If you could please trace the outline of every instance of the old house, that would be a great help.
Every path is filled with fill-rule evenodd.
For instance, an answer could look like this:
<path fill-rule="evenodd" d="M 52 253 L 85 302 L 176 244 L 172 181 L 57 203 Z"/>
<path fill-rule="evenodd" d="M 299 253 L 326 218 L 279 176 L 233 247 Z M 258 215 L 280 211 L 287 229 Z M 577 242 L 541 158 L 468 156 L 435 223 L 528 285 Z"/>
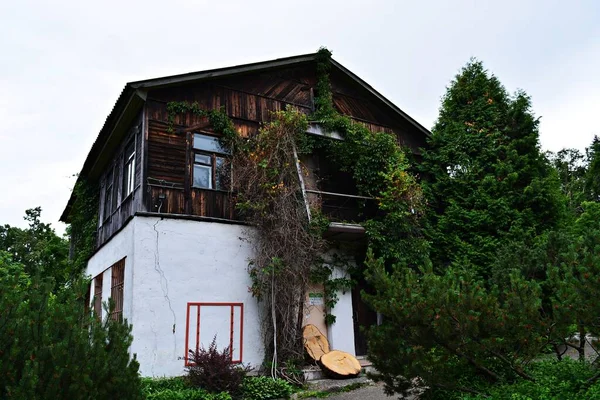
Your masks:
<path fill-rule="evenodd" d="M 123 317 L 133 324 L 132 352 L 137 353 L 143 375 L 181 375 L 184 367 L 183 355 L 200 344 L 207 344 L 216 334 L 220 347 L 232 345 L 232 359 L 256 366 L 263 362 L 263 354 L 257 302 L 248 290 L 251 283 L 247 271 L 248 259 L 252 258 L 252 246 L 243 240 L 245 225 L 238 218 L 232 194 L 224 183 L 228 178 L 219 167 L 228 157 L 210 126 L 187 115 L 177 121 L 175 131 L 168 130 L 167 103 L 171 101 L 196 102 L 205 109 L 224 108 L 241 135 L 252 135 L 271 113 L 291 105 L 308 115 L 313 111 L 316 79 L 316 54 L 310 54 L 258 63 L 134 82 L 126 84 L 83 164 L 80 176 L 99 187 L 100 197 L 95 251 L 88 263 L 86 273 L 92 277 L 91 304 L 98 313 L 105 313 L 100 304 L 111 296 L 116 303 L 113 318 Z M 382 130 L 395 134 L 401 144 L 415 151 L 424 144 L 428 131 L 345 67 L 331 59 L 330 77 L 335 108 L 373 130 Z M 333 221 L 327 234 L 330 240 L 360 242 L 364 230 L 357 224 L 359 212 L 356 193 L 330 163 L 316 154 L 304 161 L 308 169 L 318 174 L 321 179 L 306 179 L 306 195 L 319 197 L 323 212 Z M 338 320 L 331 326 L 324 325 L 322 304 L 316 287 L 307 297 L 306 320 L 322 327 L 334 348 L 360 355 L 367 350 L 357 326 L 376 322 L 376 316 L 360 301 L 359 288 L 342 294 L 334 310 Z M 325 135 L 319 124 L 311 124 L 307 135 Z M 60 220 L 68 222 L 74 198 L 73 194 Z"/>

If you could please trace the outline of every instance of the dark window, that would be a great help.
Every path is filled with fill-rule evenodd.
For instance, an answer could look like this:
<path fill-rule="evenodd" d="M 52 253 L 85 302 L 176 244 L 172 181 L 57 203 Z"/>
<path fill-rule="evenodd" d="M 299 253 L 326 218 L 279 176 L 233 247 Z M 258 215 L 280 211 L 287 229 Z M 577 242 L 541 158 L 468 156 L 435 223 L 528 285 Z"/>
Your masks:
<path fill-rule="evenodd" d="M 123 173 L 123 182 L 122 199 L 124 200 L 128 195 L 132 193 L 135 187 L 135 142 L 133 139 L 127 146 L 125 150 L 124 156 Z"/>
<path fill-rule="evenodd" d="M 112 206 L 114 194 L 113 191 L 113 171 L 112 169 L 107 173 L 106 180 L 105 190 L 104 205 L 104 212 L 103 219 L 105 220 L 109 218 L 112 212 Z"/>
<path fill-rule="evenodd" d="M 110 315 L 113 320 L 122 321 L 123 308 L 124 282 L 125 259 L 123 259 L 111 266 L 111 275 L 112 279 L 111 292 L 111 297 L 113 304 L 114 308 L 112 310 Z"/>
<path fill-rule="evenodd" d="M 195 133 L 193 141 L 194 160 L 192 186 L 198 188 L 227 190 L 230 174 L 230 168 L 226 158 L 228 151 L 221 146 L 217 138 L 209 135 Z"/>
<path fill-rule="evenodd" d="M 101 318 L 102 300 L 103 275 L 101 274 L 94 279 L 94 305 L 93 303 L 94 311 L 95 313 L 98 318 Z"/>

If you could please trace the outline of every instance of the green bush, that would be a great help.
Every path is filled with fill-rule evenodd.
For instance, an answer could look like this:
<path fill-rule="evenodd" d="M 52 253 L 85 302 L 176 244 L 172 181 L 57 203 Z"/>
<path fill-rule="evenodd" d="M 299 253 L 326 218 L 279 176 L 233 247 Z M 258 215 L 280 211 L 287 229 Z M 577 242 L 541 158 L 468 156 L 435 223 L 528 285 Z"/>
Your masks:
<path fill-rule="evenodd" d="M 142 378 L 142 392 L 146 400 L 231 400 L 231 396 L 227 393 L 223 393 L 211 394 L 204 390 L 196 388 L 190 388 L 187 383 L 184 377 L 174 377 L 172 378 L 158 378 L 160 379 L 146 378 Z"/>
<path fill-rule="evenodd" d="M 534 377 L 535 382 L 519 380 L 512 384 L 507 384 L 489 387 L 486 392 L 489 396 L 480 396 L 464 395 L 458 398 L 462 400 L 481 400 L 485 399 L 506 400 L 600 400 L 600 381 L 588 386 L 585 382 L 599 371 L 589 363 L 566 359 L 562 361 L 545 361 L 532 363 L 527 371 Z"/>
<path fill-rule="evenodd" d="M 265 376 L 261 376 L 259 377 L 247 377 L 242 384 L 242 388 L 243 398 L 246 400 L 266 400 L 282 398 L 289 398 L 293 392 L 293 388 L 287 381 L 280 379 L 275 379 Z"/>
<path fill-rule="evenodd" d="M 142 390 L 145 396 L 151 393 L 158 392 L 169 389 L 170 390 L 182 390 L 190 388 L 186 381 L 184 377 L 156 378 L 149 378 L 145 377 L 147 378 L 142 378 Z"/>
<path fill-rule="evenodd" d="M 26 279 L 23 267 L 0 252 L 0 399 L 66 399 L 73 400 L 93 398 L 97 400 L 128 399 L 142 399 L 137 359 L 130 357 L 129 348 L 132 341 L 130 325 L 111 320 L 98 321 L 85 307 L 86 282 L 72 282 L 69 287 L 56 289 L 53 279 L 34 277 Z"/>
<path fill-rule="evenodd" d="M 229 394 L 225 393 L 212 394 L 200 389 L 193 389 L 189 388 L 187 389 L 182 389 L 176 390 L 170 389 L 166 389 L 148 394 L 146 397 L 147 400 L 231 400 L 231 396 Z"/>

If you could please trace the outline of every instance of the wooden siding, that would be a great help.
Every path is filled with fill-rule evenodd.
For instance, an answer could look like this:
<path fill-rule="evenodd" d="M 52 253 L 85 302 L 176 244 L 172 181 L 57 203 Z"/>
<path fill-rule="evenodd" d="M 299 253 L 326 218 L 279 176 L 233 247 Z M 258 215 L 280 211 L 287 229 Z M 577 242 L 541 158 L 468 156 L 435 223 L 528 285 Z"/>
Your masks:
<path fill-rule="evenodd" d="M 143 200 L 142 189 L 143 159 L 142 155 L 143 151 L 143 122 L 142 113 L 140 113 L 133 123 L 127 134 L 115 153 L 115 155 L 101 176 L 99 184 L 100 188 L 99 221 L 97 237 L 96 242 L 98 247 L 102 245 L 112 237 L 127 221 L 132 216 L 139 210 L 142 210 Z M 132 193 L 124 198 L 123 187 L 124 155 L 125 147 L 129 144 L 131 140 L 135 141 L 135 179 L 134 189 Z M 107 177 L 112 170 L 113 176 L 113 195 L 110 215 L 105 216 L 105 210 L 107 206 L 105 203 L 105 193 L 107 186 Z"/>
<path fill-rule="evenodd" d="M 288 105 L 308 115 L 313 112 L 316 77 L 314 65 L 306 65 L 277 71 L 216 79 L 204 82 L 157 89 L 149 92 L 146 107 L 148 125 L 147 132 L 147 175 L 145 179 L 144 202 L 147 211 L 164 213 L 189 215 L 236 220 L 235 201 L 232 193 L 214 190 L 191 188 L 193 162 L 190 155 L 192 135 L 186 129 L 204 122 L 202 118 L 190 114 L 177 116 L 174 121 L 173 132 L 168 132 L 166 104 L 170 101 L 181 101 L 196 102 L 204 109 L 223 108 L 232 120 L 238 132 L 243 136 L 255 134 L 262 123 L 269 121 L 271 112 L 285 109 Z M 382 131 L 395 134 L 402 145 L 410 147 L 415 151 L 422 143 L 409 137 L 406 123 L 399 122 L 379 100 L 374 98 L 370 93 L 342 74 L 332 74 L 331 78 L 334 104 L 337 109 L 373 131 Z M 210 126 L 201 130 L 212 133 Z"/>
<path fill-rule="evenodd" d="M 211 79 L 203 82 L 189 83 L 150 90 L 142 113 L 136 118 L 121 144 L 114 152 L 114 157 L 100 177 L 100 200 L 97 245 L 102 246 L 138 211 L 197 216 L 222 219 L 237 220 L 234 194 L 225 191 L 193 188 L 191 184 L 193 167 L 193 160 L 191 155 L 192 135 L 187 128 L 207 121 L 191 114 L 176 116 L 174 123 L 174 132 L 169 132 L 166 106 L 169 101 L 181 101 L 196 102 L 204 109 L 223 108 L 232 120 L 238 133 L 245 137 L 255 134 L 262 123 L 269 122 L 272 112 L 291 107 L 309 116 L 314 110 L 314 94 L 316 82 L 315 63 L 299 65 L 284 69 Z M 375 132 L 382 131 L 395 134 L 400 144 L 409 148 L 415 153 L 425 145 L 425 137 L 406 121 L 393 112 L 367 90 L 346 75 L 338 71 L 332 71 L 331 80 L 334 106 L 341 112 Z M 125 147 L 133 138 L 136 142 L 135 169 L 135 188 L 131 196 L 123 198 L 123 172 Z M 106 181 L 110 170 L 114 178 L 111 214 L 104 218 Z M 201 131 L 214 134 L 209 126 Z M 338 211 L 344 207 L 332 203 Z"/>

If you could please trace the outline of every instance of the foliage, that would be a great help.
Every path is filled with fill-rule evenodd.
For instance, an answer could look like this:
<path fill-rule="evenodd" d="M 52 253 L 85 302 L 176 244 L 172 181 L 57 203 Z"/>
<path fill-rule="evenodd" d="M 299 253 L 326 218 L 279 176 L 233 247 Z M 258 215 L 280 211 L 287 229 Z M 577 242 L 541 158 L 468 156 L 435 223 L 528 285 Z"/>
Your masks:
<path fill-rule="evenodd" d="M 506 287 L 496 287 L 486 288 L 484 282 L 468 269 L 449 268 L 443 273 L 435 273 L 430 265 L 417 271 L 401 265 L 395 265 L 390 272 L 380 259 L 375 259 L 371 256 L 368 260 L 369 281 L 377 290 L 377 295 L 365 295 L 366 300 L 384 315 L 384 324 L 371 329 L 369 337 L 370 357 L 388 388 L 398 392 L 405 392 L 412 388 L 412 379 L 419 377 L 429 386 L 460 390 L 460 375 L 478 375 L 492 382 L 499 382 L 517 375 L 529 380 L 522 366 L 537 356 L 546 344 L 547 323 L 539 318 L 540 296 L 540 286 L 533 281 L 524 280 L 518 273 L 512 274 Z M 394 355 L 390 355 L 390 349 L 394 349 Z"/>
<path fill-rule="evenodd" d="M 30 399 L 88 399 L 91 393 L 95 399 L 141 398 L 137 360 L 130 358 L 129 349 L 132 339 L 130 334 L 131 326 L 111 320 L 99 321 L 85 308 L 84 300 L 88 282 L 74 280 L 69 287 L 56 290 L 52 278 L 42 278 L 38 275 L 27 277 L 24 266 L 13 262 L 5 255 L 0 257 L 0 271 L 20 271 L 15 274 L 2 274 L 0 281 L 0 378 L 0 398 Z"/>
<path fill-rule="evenodd" d="M 232 362 L 231 355 L 231 349 L 228 347 L 221 351 L 217 350 L 216 335 L 207 349 L 201 347 L 197 350 L 190 350 L 187 361 L 192 365 L 186 366 L 187 380 L 191 387 L 203 389 L 211 393 L 229 392 L 233 397 L 240 393 L 242 383 L 247 371 L 247 369 Z"/>
<path fill-rule="evenodd" d="M 70 216 L 70 224 L 67 229 L 67 232 L 70 237 L 72 253 L 71 258 L 73 274 L 78 274 L 83 272 L 87 266 L 87 262 L 96 248 L 96 234 L 98 221 L 99 199 L 99 187 L 82 179 L 78 179 L 73 190 L 74 202 L 71 209 Z"/>
<path fill-rule="evenodd" d="M 188 387 L 184 377 L 177 377 L 173 378 L 159 378 L 161 379 L 145 378 L 142 379 L 142 395 L 148 400 L 231 400 L 231 396 L 227 393 L 212 394 L 201 389 Z"/>
<path fill-rule="evenodd" d="M 331 53 L 326 49 L 321 49 L 318 54 L 315 111 L 311 118 L 320 123 L 327 131 L 338 132 L 345 138 L 342 142 L 325 139 L 315 139 L 312 147 L 324 149 L 328 157 L 339 166 L 340 170 L 351 173 L 359 195 L 375 198 L 380 212 L 364 224 L 369 244 L 376 254 L 392 262 L 403 261 L 416 264 L 426 256 L 427 248 L 426 244 L 421 238 L 419 226 L 417 222 L 422 212 L 422 195 L 421 190 L 414 177 L 409 171 L 410 165 L 403 149 L 399 146 L 395 135 L 385 132 L 372 132 L 367 127 L 336 111 L 333 102 L 329 78 L 330 61 Z"/>
<path fill-rule="evenodd" d="M 286 380 L 264 376 L 259 376 L 257 377 L 247 377 L 242 384 L 242 388 L 243 398 L 246 400 L 260 400 L 283 399 L 288 399 L 293 392 L 293 388 Z"/>
<path fill-rule="evenodd" d="M 8 225 L 0 226 L 0 251 L 8 252 L 14 262 L 21 264 L 24 268 L 24 273 L 30 276 L 40 274 L 54 278 L 58 286 L 65 284 L 71 277 L 71 269 L 68 258 L 69 250 L 67 239 L 57 236 L 51 225 L 40 221 L 41 207 L 33 208 L 26 210 L 24 219 L 28 222 L 28 228 L 22 229 Z"/>
<path fill-rule="evenodd" d="M 517 380 L 536 381 L 525 366 L 550 346 L 558 349 L 571 328 L 595 312 L 584 300 L 597 296 L 590 284 L 581 280 L 588 272 L 591 283 L 595 277 L 596 262 L 591 245 L 584 247 L 567 222 L 574 207 L 566 207 L 565 191 L 580 191 L 582 171 L 577 171 L 579 154 L 564 152 L 552 161 L 562 168 L 560 176 L 539 149 L 538 121 L 533 115 L 529 98 L 523 91 L 510 97 L 496 77 L 489 75 L 480 62 L 471 61 L 448 87 L 428 148 L 423 150 L 423 164 L 419 169 L 424 177 L 424 232 L 430 243 L 430 261 L 425 257 L 416 262 L 395 262 L 370 256 L 367 262 L 367 276 L 377 293 L 365 297 L 374 308 L 383 314 L 383 324 L 371 330 L 369 337 L 369 355 L 389 391 L 407 393 L 418 379 L 434 393 L 489 392 L 490 384 L 505 384 Z M 573 193 L 570 206 L 583 201 L 579 193 Z"/>
<path fill-rule="evenodd" d="M 587 382 L 596 372 L 596 368 L 585 362 L 580 362 L 566 359 L 562 361 L 545 361 L 532 363 L 528 368 L 528 372 L 535 378 L 535 382 L 520 380 L 512 384 L 499 385 L 489 388 L 489 396 L 480 396 L 466 395 L 453 397 L 462 400 L 488 399 L 503 400 L 561 400 L 565 399 L 576 400 L 600 400 L 600 384 L 596 383 L 591 385 Z M 445 399 L 450 397 L 439 397 Z"/>
<path fill-rule="evenodd" d="M 431 256 L 436 266 L 442 268 L 457 260 L 473 265 L 484 278 L 489 276 L 488 270 L 498 250 L 510 241 L 529 242 L 537 235 L 555 227 L 563 214 L 563 202 L 556 174 L 539 148 L 538 119 L 532 114 L 530 98 L 522 91 L 510 97 L 497 78 L 488 74 L 480 61 L 470 61 L 452 83 L 443 98 L 439 117 L 432 131 L 432 136 L 423 152 L 423 163 L 419 170 L 425 177 L 424 189 L 428 205 L 426 235 L 433 244 Z"/>
<path fill-rule="evenodd" d="M 592 143 L 589 148 L 586 149 L 587 169 L 585 179 L 584 191 L 588 200 L 597 202 L 600 201 L 600 139 L 596 136 L 595 136 Z"/>

